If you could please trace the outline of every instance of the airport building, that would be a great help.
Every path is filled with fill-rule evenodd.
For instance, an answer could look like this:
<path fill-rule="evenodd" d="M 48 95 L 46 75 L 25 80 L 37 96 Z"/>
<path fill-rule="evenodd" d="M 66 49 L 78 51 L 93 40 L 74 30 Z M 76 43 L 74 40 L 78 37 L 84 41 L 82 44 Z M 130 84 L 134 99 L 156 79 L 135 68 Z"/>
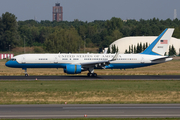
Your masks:
<path fill-rule="evenodd" d="M 53 5 L 53 13 L 52 11 L 53 17 L 53 21 L 63 21 L 63 8 L 64 7 L 60 6 L 60 3 L 56 3 L 54 7 Z"/>
<path fill-rule="evenodd" d="M 146 44 L 147 42 L 149 46 L 158 36 L 134 36 L 132 37 L 125 37 L 117 40 L 113 42 L 110 46 L 111 49 L 112 45 L 116 45 L 114 46 L 118 47 L 120 53 L 123 54 L 125 53 L 125 50 L 129 50 L 129 46 L 133 46 L 132 45 L 137 47 L 138 42 L 140 44 L 141 42 L 143 46 L 144 42 Z M 173 45 L 176 51 L 177 55 L 180 53 L 180 39 L 179 39 L 172 37 L 170 41 L 170 44 L 168 44 L 172 46 Z M 169 51 L 169 48 L 168 48 L 166 53 L 170 52 Z"/>

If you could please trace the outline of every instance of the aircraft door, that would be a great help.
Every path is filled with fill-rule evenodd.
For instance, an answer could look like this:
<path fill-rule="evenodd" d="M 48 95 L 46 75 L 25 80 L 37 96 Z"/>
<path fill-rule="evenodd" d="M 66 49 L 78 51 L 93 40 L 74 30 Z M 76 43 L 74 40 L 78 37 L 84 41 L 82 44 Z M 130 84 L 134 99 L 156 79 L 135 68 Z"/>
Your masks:
<path fill-rule="evenodd" d="M 55 58 L 54 63 L 58 63 L 58 57 L 56 55 L 55 57 L 54 60 Z"/>
<path fill-rule="evenodd" d="M 22 63 L 26 63 L 26 60 L 24 55 L 22 58 Z"/>
<path fill-rule="evenodd" d="M 144 63 L 144 57 L 142 57 L 141 62 L 142 63 Z"/>

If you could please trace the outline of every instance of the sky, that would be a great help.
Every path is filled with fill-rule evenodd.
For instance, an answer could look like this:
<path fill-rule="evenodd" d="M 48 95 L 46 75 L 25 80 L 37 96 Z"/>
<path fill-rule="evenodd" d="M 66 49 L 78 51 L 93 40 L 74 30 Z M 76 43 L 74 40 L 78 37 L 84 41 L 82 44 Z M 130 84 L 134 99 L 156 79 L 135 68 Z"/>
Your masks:
<path fill-rule="evenodd" d="M 44 20 L 48 20 L 52 21 L 52 7 L 55 6 L 55 3 L 59 2 L 63 8 L 63 20 L 66 21 L 74 21 L 74 19 L 77 19 L 81 21 L 86 21 L 91 22 L 95 20 L 109 20 L 113 17 L 117 17 L 123 19 L 121 20 L 132 19 L 137 19 L 135 20 L 143 19 L 147 20 L 148 19 L 157 18 L 162 19 L 164 20 L 169 18 L 172 19 L 174 18 L 174 9 L 176 9 L 177 13 L 177 18 L 180 19 L 180 0 L 0 0 L 0 17 L 3 13 L 8 12 L 13 13 L 17 18 L 18 21 L 30 20 L 35 18 L 38 21 Z"/>

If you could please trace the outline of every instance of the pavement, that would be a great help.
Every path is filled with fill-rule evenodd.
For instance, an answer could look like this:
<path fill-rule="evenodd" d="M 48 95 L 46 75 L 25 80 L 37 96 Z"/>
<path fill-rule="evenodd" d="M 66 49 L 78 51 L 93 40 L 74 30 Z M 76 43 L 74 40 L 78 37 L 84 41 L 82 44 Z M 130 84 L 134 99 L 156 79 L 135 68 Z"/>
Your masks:
<path fill-rule="evenodd" d="M 82 104 L 78 105 L 76 104 L 70 105 L 66 104 L 62 105 L 0 105 L 0 118 L 83 118 L 86 114 L 88 118 L 96 118 L 100 117 L 107 118 L 160 118 L 168 118 L 179 117 L 180 119 L 180 104 L 86 104 L 88 105 Z"/>

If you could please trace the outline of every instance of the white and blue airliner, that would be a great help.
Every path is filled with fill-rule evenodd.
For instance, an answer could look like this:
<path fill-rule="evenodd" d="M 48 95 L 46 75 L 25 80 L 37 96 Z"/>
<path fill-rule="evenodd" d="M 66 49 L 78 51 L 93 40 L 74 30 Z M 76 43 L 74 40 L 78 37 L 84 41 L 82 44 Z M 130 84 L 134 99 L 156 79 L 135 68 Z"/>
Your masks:
<path fill-rule="evenodd" d="M 170 61 L 173 59 L 167 56 L 164 56 L 169 44 L 172 35 L 174 30 L 173 28 L 167 28 L 154 40 L 150 46 L 141 53 L 137 54 L 118 54 L 120 53 L 112 54 L 93 54 L 89 53 L 85 54 L 66 54 L 62 53 L 56 54 L 26 54 L 18 55 L 14 57 L 5 64 L 6 66 L 14 68 L 21 68 L 26 71 L 25 72 L 25 76 L 28 76 L 27 69 L 28 68 L 63 68 L 65 73 L 70 74 L 79 74 L 84 71 L 89 71 L 88 76 L 98 76 L 96 75 L 98 74 L 94 73 L 94 69 L 124 69 L 135 68 L 153 65 L 165 62 Z"/>

